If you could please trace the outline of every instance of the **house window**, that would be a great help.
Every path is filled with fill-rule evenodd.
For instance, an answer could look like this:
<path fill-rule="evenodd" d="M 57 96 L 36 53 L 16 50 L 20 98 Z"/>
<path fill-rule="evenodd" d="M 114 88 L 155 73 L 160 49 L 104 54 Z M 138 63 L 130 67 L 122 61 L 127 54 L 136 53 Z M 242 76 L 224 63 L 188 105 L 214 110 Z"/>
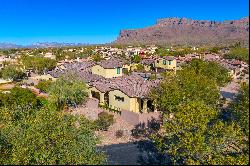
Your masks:
<path fill-rule="evenodd" d="M 163 60 L 163 65 L 166 65 L 166 60 Z"/>
<path fill-rule="evenodd" d="M 124 97 L 116 96 L 115 94 L 115 100 L 124 102 Z"/>
<path fill-rule="evenodd" d="M 172 61 L 169 61 L 169 65 L 173 64 L 172 63 Z"/>
<path fill-rule="evenodd" d="M 120 68 L 117 68 L 117 74 L 120 74 Z"/>

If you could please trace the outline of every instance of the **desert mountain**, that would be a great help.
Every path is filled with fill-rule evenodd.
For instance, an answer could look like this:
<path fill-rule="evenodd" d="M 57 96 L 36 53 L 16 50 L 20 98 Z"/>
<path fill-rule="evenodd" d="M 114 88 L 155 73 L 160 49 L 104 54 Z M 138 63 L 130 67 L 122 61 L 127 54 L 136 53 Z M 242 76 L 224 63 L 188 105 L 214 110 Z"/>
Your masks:
<path fill-rule="evenodd" d="M 249 17 L 246 17 L 239 20 L 233 20 L 221 22 L 203 20 L 195 20 L 183 18 L 169 18 L 159 19 L 155 25 L 140 29 L 128 30 L 122 30 L 118 38 L 114 43 L 119 44 L 159 44 L 182 45 L 208 45 L 206 44 L 215 45 L 226 45 L 234 43 L 238 41 L 248 46 L 249 40 Z"/>

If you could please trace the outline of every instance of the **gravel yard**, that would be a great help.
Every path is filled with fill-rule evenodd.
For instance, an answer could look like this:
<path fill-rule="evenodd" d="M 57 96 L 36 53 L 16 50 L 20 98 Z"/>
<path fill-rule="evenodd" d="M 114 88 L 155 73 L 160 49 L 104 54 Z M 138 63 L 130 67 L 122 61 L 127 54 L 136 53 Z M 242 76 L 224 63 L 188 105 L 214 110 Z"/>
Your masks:
<path fill-rule="evenodd" d="M 99 146 L 116 144 L 127 143 L 132 142 L 140 140 L 135 138 L 131 135 L 131 129 L 135 129 L 135 125 L 129 123 L 123 119 L 122 119 L 120 115 L 100 108 L 98 108 L 98 100 L 93 98 L 88 98 L 83 106 L 77 108 L 71 113 L 75 115 L 77 114 L 80 115 L 84 115 L 91 120 L 95 120 L 98 118 L 98 114 L 104 111 L 104 112 L 108 112 L 110 114 L 114 115 L 115 123 L 111 126 L 109 127 L 108 131 L 96 131 L 96 135 L 101 139 L 101 144 L 99 144 Z M 117 137 L 115 133 L 119 130 L 123 132 L 121 137 Z"/>
<path fill-rule="evenodd" d="M 101 144 L 99 144 L 100 146 L 103 145 L 107 145 L 123 143 L 131 142 L 136 140 L 131 135 L 131 131 L 134 127 L 134 125 L 132 125 L 123 120 L 119 115 L 115 113 L 109 112 L 100 108 L 98 108 L 98 100 L 93 98 L 88 98 L 84 106 L 82 106 L 78 108 L 75 108 L 77 109 L 71 113 L 74 114 L 79 114 L 84 115 L 88 118 L 92 120 L 96 120 L 98 118 L 98 114 L 104 111 L 109 113 L 110 114 L 114 115 L 115 123 L 111 126 L 110 126 L 108 131 L 96 131 L 96 135 L 101 139 Z M 123 131 L 123 135 L 121 138 L 117 138 L 116 135 L 115 136 L 117 130 L 121 130 Z"/>

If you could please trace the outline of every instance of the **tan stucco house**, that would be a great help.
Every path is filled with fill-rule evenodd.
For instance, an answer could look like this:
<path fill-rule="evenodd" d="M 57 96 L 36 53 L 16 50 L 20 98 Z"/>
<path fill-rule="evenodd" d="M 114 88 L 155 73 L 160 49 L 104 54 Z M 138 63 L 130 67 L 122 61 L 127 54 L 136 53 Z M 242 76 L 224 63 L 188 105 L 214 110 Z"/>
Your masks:
<path fill-rule="evenodd" d="M 174 57 L 168 56 L 164 56 L 166 57 L 156 59 L 155 62 L 155 67 L 158 68 L 162 68 L 168 70 L 176 70 L 176 59 Z"/>
<path fill-rule="evenodd" d="M 119 77 L 123 75 L 122 73 L 123 67 L 126 64 L 122 61 L 117 59 L 111 58 L 112 59 L 104 60 L 103 60 L 98 63 L 92 67 L 92 74 L 100 75 L 101 76 L 105 78 L 110 78 Z"/>
<path fill-rule="evenodd" d="M 140 76 L 135 74 L 133 74 L 129 76 L 124 76 L 117 78 L 101 80 L 102 81 L 96 81 L 89 84 L 90 88 L 89 89 L 89 97 L 93 97 L 98 99 L 99 100 L 101 104 L 107 103 L 109 107 L 114 109 L 121 110 L 125 110 L 130 111 L 136 113 L 140 113 L 153 111 L 155 110 L 153 104 L 153 102 L 149 99 L 148 95 L 149 95 L 151 89 L 157 86 L 159 82 L 159 80 L 146 80 Z"/>

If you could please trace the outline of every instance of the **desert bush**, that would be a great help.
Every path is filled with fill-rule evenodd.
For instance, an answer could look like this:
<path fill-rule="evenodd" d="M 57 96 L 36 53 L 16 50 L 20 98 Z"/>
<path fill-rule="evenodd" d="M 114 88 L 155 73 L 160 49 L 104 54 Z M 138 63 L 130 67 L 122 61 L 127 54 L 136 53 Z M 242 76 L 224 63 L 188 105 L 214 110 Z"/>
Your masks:
<path fill-rule="evenodd" d="M 116 138 L 121 138 L 123 135 L 123 130 L 117 130 L 115 134 Z"/>
<path fill-rule="evenodd" d="M 109 114 L 105 112 L 102 112 L 98 114 L 98 118 L 95 122 L 97 130 L 100 130 L 107 131 L 109 127 L 113 124 L 114 124 L 115 120 L 114 119 L 114 115 Z"/>
<path fill-rule="evenodd" d="M 35 87 L 41 90 L 42 92 L 47 93 L 50 86 L 51 86 L 52 82 L 53 81 L 47 80 L 41 80 Z"/>

